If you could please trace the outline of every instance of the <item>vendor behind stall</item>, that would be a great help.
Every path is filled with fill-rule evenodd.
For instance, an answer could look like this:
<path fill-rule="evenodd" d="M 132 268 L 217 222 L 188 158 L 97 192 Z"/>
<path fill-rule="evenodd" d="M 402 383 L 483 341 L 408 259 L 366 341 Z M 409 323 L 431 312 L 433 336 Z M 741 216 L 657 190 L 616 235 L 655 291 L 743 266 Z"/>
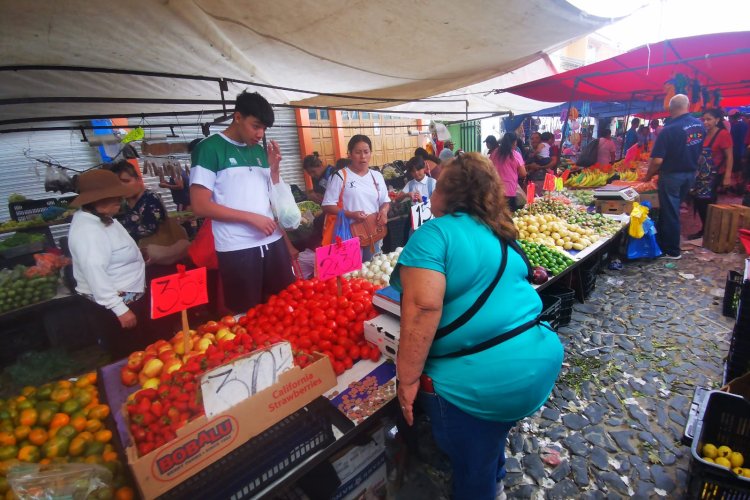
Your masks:
<path fill-rule="evenodd" d="M 331 166 L 324 166 L 316 151 L 311 155 L 307 155 L 303 161 L 303 169 L 310 177 L 312 181 L 312 189 L 307 189 L 306 192 L 307 199 L 321 205 L 328 182 L 334 170 Z"/>
<path fill-rule="evenodd" d="M 144 347 L 148 342 L 142 322 L 146 319 L 148 305 L 145 296 L 145 263 L 136 243 L 121 224 L 113 218 L 118 212 L 123 198 L 133 197 L 140 188 L 136 183 L 122 183 L 115 174 L 108 170 L 100 169 L 84 173 L 78 177 L 79 195 L 69 205 L 81 209 L 73 216 L 69 233 L 69 244 L 73 265 L 73 274 L 76 281 L 76 291 L 89 300 L 84 303 L 87 315 L 95 325 L 113 357 L 117 358 Z"/>

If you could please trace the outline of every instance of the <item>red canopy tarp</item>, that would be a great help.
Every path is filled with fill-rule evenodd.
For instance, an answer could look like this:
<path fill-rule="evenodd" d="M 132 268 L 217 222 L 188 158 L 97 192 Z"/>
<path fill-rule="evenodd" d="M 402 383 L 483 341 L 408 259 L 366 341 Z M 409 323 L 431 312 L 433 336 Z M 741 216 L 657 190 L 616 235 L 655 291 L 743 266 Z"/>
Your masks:
<path fill-rule="evenodd" d="M 565 101 L 578 100 L 601 101 L 619 101 L 654 98 L 666 95 L 663 84 L 679 73 L 691 79 L 696 79 L 710 90 L 719 89 L 724 107 L 736 106 L 750 103 L 750 32 L 733 32 L 674 39 L 637 48 L 615 57 L 566 72 L 505 89 L 506 92 L 541 101 Z"/>

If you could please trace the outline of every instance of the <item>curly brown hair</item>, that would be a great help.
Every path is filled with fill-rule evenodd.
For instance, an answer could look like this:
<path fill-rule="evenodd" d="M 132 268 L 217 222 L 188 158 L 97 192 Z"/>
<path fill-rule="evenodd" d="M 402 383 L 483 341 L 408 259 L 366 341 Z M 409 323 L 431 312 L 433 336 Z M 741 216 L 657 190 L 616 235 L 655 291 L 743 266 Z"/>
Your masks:
<path fill-rule="evenodd" d="M 517 239 L 518 233 L 512 219 L 511 212 L 505 199 L 503 184 L 496 170 L 487 158 L 478 153 L 463 153 L 442 165 L 442 170 L 436 190 L 440 190 L 444 200 L 444 214 L 453 214 L 457 212 L 465 212 L 475 217 L 485 224 L 500 238 L 510 241 Z"/>

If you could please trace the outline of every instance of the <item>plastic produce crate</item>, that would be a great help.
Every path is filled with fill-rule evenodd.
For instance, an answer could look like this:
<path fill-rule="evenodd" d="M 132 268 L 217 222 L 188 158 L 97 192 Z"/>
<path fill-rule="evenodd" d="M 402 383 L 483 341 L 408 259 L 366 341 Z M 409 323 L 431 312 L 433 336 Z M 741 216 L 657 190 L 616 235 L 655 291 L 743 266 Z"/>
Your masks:
<path fill-rule="evenodd" d="M 742 274 L 736 271 L 729 271 L 727 277 L 722 306 L 722 315 L 729 317 L 736 317 L 739 300 L 743 282 L 743 278 Z"/>
<path fill-rule="evenodd" d="M 280 421 L 228 455 L 205 468 L 159 498 L 164 499 L 181 499 L 188 498 L 240 500 L 255 497 L 261 490 L 284 475 L 313 454 L 331 444 L 334 440 L 329 419 L 322 414 L 303 408 Z"/>
<path fill-rule="evenodd" d="M 541 296 L 543 307 L 540 319 L 549 323 L 550 327 L 557 329 L 559 325 L 561 301 L 559 297 L 551 296 Z"/>
<path fill-rule="evenodd" d="M 727 359 L 725 374 L 725 380 L 731 380 L 741 376 L 750 371 L 750 338 L 740 335 L 735 331 L 732 338 Z"/>
<path fill-rule="evenodd" d="M 705 401 L 710 391 L 710 389 L 696 385 L 691 404 L 681 440 L 684 445 L 689 446 L 691 445 L 695 434 L 695 428 L 702 413 Z"/>
<path fill-rule="evenodd" d="M 544 289 L 540 294 L 542 297 L 547 296 L 552 296 L 560 299 L 560 311 L 559 315 L 558 326 L 565 326 L 569 324 L 571 320 L 573 307 L 575 300 L 575 291 L 564 286 L 554 285 L 552 287 Z"/>
<path fill-rule="evenodd" d="M 705 443 L 711 443 L 717 446 L 726 445 L 748 457 L 750 453 L 750 403 L 741 396 L 719 391 L 710 391 L 703 414 L 699 416 L 691 449 L 692 456 L 689 468 L 690 477 L 686 497 L 701 499 L 719 499 L 750 500 L 750 479 L 736 475 L 732 471 L 703 460 L 700 451 Z"/>
<path fill-rule="evenodd" d="M 740 286 L 739 298 L 736 315 L 735 336 L 740 335 L 750 339 L 750 285 L 744 284 Z"/>
<path fill-rule="evenodd" d="M 68 204 L 75 196 L 60 198 L 51 198 L 36 200 L 27 200 L 9 203 L 9 212 L 13 220 L 18 222 L 32 220 L 40 216 L 49 207 L 54 206 L 66 208 Z"/>

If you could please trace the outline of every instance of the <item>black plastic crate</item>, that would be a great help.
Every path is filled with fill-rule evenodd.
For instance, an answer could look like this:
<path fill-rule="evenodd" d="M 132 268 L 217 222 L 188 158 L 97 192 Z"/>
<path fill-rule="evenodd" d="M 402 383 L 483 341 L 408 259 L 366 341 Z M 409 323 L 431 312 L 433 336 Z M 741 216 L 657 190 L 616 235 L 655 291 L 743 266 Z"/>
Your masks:
<path fill-rule="evenodd" d="M 694 393 L 681 440 L 684 445 L 689 446 L 691 445 L 695 434 L 695 428 L 702 414 L 706 398 L 710 392 L 710 389 L 699 386 L 695 386 Z"/>
<path fill-rule="evenodd" d="M 746 456 L 750 453 L 750 403 L 741 396 L 719 391 L 710 391 L 703 413 L 699 418 L 691 448 L 692 455 L 689 470 L 690 478 L 686 497 L 702 499 L 725 499 L 750 500 L 750 478 L 739 477 L 730 470 L 703 460 L 701 450 L 706 443 L 711 443 L 717 446 L 726 445 Z"/>
<path fill-rule="evenodd" d="M 575 300 L 575 291 L 569 288 L 562 286 L 556 285 L 552 287 L 544 289 L 540 294 L 542 297 L 547 296 L 556 297 L 560 299 L 560 309 L 558 326 L 565 326 L 569 324 L 571 320 L 573 307 Z"/>
<path fill-rule="evenodd" d="M 542 311 L 540 319 L 549 323 L 550 327 L 557 329 L 559 325 L 561 301 L 559 297 L 549 295 L 547 296 L 541 296 L 542 302 Z"/>
<path fill-rule="evenodd" d="M 191 477 L 159 498 L 164 499 L 202 498 L 239 500 L 255 497 L 261 490 L 287 473 L 316 452 L 334 442 L 330 420 L 323 414 L 304 408 L 285 418 L 221 459 L 207 466 Z"/>
<path fill-rule="evenodd" d="M 736 335 L 738 330 L 744 335 L 750 336 L 750 283 L 747 284 L 743 283 L 740 287 L 739 299 L 737 307 L 735 333 Z"/>
<path fill-rule="evenodd" d="M 67 208 L 69 202 L 75 198 L 74 196 L 59 198 L 51 198 L 36 200 L 26 200 L 8 203 L 9 211 L 12 220 L 18 222 L 32 220 L 40 216 L 48 208 L 53 206 Z"/>
<path fill-rule="evenodd" d="M 741 273 L 734 271 L 729 271 L 727 277 L 722 306 L 722 315 L 729 317 L 736 317 L 743 281 L 743 276 Z"/>

